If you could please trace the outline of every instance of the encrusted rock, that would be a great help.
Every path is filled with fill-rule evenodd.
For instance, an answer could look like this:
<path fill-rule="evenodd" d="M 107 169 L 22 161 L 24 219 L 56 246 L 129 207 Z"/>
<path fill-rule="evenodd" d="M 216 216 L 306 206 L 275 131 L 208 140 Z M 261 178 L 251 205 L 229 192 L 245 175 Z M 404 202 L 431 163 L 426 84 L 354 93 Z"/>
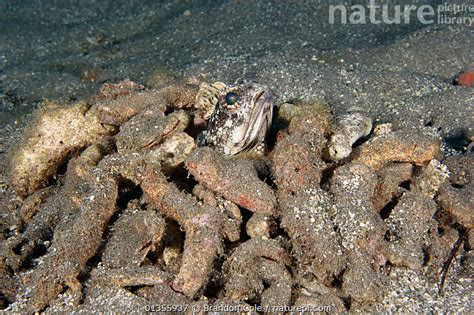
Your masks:
<path fill-rule="evenodd" d="M 385 290 L 385 283 L 386 281 L 382 275 L 374 271 L 365 255 L 361 253 L 352 252 L 349 256 L 348 264 L 343 276 L 343 281 L 342 288 L 346 294 L 349 294 L 354 301 L 365 303 L 375 302 L 380 301 Z"/>
<path fill-rule="evenodd" d="M 426 164 L 433 159 L 440 155 L 441 145 L 439 138 L 431 133 L 404 129 L 381 135 L 370 139 L 358 147 L 354 149 L 350 157 L 351 161 L 359 163 L 363 163 L 377 170 L 381 168 L 389 162 L 406 162 L 421 166 Z"/>
<path fill-rule="evenodd" d="M 44 262 L 35 269 L 32 276 L 32 288 L 28 301 L 29 309 L 40 311 L 54 300 L 67 284 L 74 291 L 81 291 L 81 284 L 78 277 L 88 261 L 95 253 L 102 240 L 102 233 L 106 228 L 109 220 L 116 211 L 115 202 L 118 192 L 117 181 L 109 176 L 97 177 L 97 182 L 93 183 L 96 189 L 84 202 L 81 206 L 81 214 L 75 219 L 73 224 L 60 233 L 55 233 L 53 242 Z"/>
<path fill-rule="evenodd" d="M 408 187 L 408 183 L 412 180 L 413 172 L 413 166 L 409 163 L 390 163 L 378 171 L 378 182 L 376 186 L 376 190 L 373 196 L 372 202 L 375 210 L 378 212 L 382 211 L 388 204 L 400 196 Z M 405 185 L 405 188 L 401 186 Z"/>
<path fill-rule="evenodd" d="M 132 210 L 124 212 L 114 225 L 112 233 L 104 252 L 102 259 L 104 266 L 110 268 L 117 268 L 129 266 L 139 266 L 144 260 L 149 251 L 154 249 L 158 246 L 165 231 L 165 222 L 156 211 L 141 211 L 136 209 Z"/>
<path fill-rule="evenodd" d="M 473 182 L 474 172 L 474 154 L 470 153 L 463 156 L 450 156 L 444 159 L 442 163 L 448 167 L 450 174 L 449 179 L 452 185 L 465 186 Z"/>
<path fill-rule="evenodd" d="M 385 221 L 389 229 L 385 237 L 388 241 L 386 254 L 390 262 L 395 265 L 408 267 L 415 270 L 419 270 L 423 265 L 424 256 L 423 249 L 426 244 L 425 235 L 428 231 L 435 223 L 432 218 L 436 210 L 436 206 L 435 202 L 424 195 L 417 194 L 407 191 L 401 197 L 396 206 Z"/>
<path fill-rule="evenodd" d="M 272 153 L 273 168 L 273 172 L 278 189 L 281 192 L 293 194 L 298 194 L 306 188 L 318 187 L 322 176 L 322 171 L 326 167 L 326 163 L 322 159 L 322 152 L 326 144 L 325 135 L 329 134 L 331 117 L 324 105 L 320 103 L 305 105 L 300 108 L 297 115 L 292 119 L 288 130 L 289 134 L 279 139 Z"/>
<path fill-rule="evenodd" d="M 467 228 L 472 227 L 474 220 L 474 213 L 472 209 L 474 208 L 474 181 L 472 177 L 474 173 L 474 160 L 472 154 L 469 154 L 465 156 L 457 156 L 449 157 L 443 161 L 449 168 L 450 173 L 449 182 L 442 185 L 436 198 L 437 203 L 456 221 Z"/>
<path fill-rule="evenodd" d="M 90 106 L 84 103 L 79 103 L 70 107 L 63 107 L 50 101 L 43 105 L 29 130 L 25 135 L 25 140 L 14 154 L 11 160 L 10 181 L 12 187 L 19 196 L 26 197 L 38 189 L 45 186 L 64 162 L 68 156 L 113 133 L 115 129 L 106 127 L 100 123 L 96 110 L 90 110 Z"/>
<path fill-rule="evenodd" d="M 331 191 L 334 196 L 334 204 L 331 212 L 334 221 L 340 231 L 343 247 L 350 250 L 354 250 L 358 247 L 368 248 L 371 244 L 380 240 L 383 236 L 385 226 L 382 220 L 373 207 L 371 200 L 372 200 L 377 182 L 377 178 L 375 172 L 369 167 L 363 164 L 353 163 L 349 163 L 336 169 L 331 180 Z"/>
<path fill-rule="evenodd" d="M 227 159 L 211 149 L 203 147 L 196 149 L 186 162 L 185 168 L 204 186 L 227 199 L 253 212 L 273 213 L 276 206 L 276 199 L 274 194 L 270 187 L 259 179 L 257 172 L 252 161 L 246 160 L 237 160 Z"/>
<path fill-rule="evenodd" d="M 291 294 L 291 289 L 292 283 L 290 274 L 286 268 L 290 263 L 290 257 L 280 245 L 274 240 L 270 240 L 255 238 L 252 239 L 240 245 L 226 261 L 224 264 L 224 275 L 226 279 L 225 294 L 226 298 L 233 300 L 251 300 L 259 297 L 263 307 L 268 307 L 272 305 L 289 305 Z"/>
<path fill-rule="evenodd" d="M 329 285 L 333 281 L 334 277 L 342 271 L 345 265 L 345 257 L 342 250 L 340 236 L 335 230 L 335 226 L 330 217 L 329 210 L 331 199 L 328 193 L 321 189 L 307 189 L 305 195 L 295 196 L 288 196 L 282 195 L 279 199 L 281 223 L 282 226 L 289 235 L 292 246 L 292 253 L 298 263 L 297 271 L 301 276 L 308 275 L 312 275 L 322 282 Z"/>
<path fill-rule="evenodd" d="M 440 187 L 449 177 L 449 173 L 447 167 L 439 162 L 439 161 L 433 158 L 427 166 L 422 169 L 420 174 L 417 175 L 411 188 L 414 193 L 418 193 L 423 194 L 432 199 L 438 191 Z"/>
<path fill-rule="evenodd" d="M 185 161 L 192 153 L 196 147 L 194 139 L 190 136 L 184 132 L 175 132 L 164 141 L 159 147 L 153 150 L 148 153 L 147 158 L 150 163 L 156 163 L 160 165 L 164 173 L 169 173 L 176 169 L 185 162 Z"/>
<path fill-rule="evenodd" d="M 159 171 L 148 166 L 134 175 L 137 182 L 148 196 L 154 207 L 158 208 L 165 216 L 178 222 L 183 228 L 186 234 L 182 262 L 179 273 L 172 283 L 173 288 L 189 297 L 194 297 L 207 283 L 215 258 L 222 254 L 223 236 L 233 232 L 222 231 L 226 219 L 225 214 L 217 208 L 206 205 L 199 205 L 196 199 L 180 190 L 173 184 L 167 182 L 165 177 Z"/>
<path fill-rule="evenodd" d="M 466 227 L 472 227 L 474 222 L 474 196 L 472 188 L 457 188 L 447 185 L 442 187 L 437 197 L 437 201 L 441 208 L 448 212 L 454 219 L 457 222 Z"/>
<path fill-rule="evenodd" d="M 120 132 L 116 135 L 117 145 L 117 149 L 119 153 L 136 152 L 147 150 L 160 144 L 174 133 L 183 131 L 187 126 L 189 122 L 189 115 L 181 111 L 174 112 L 167 116 L 161 111 L 154 109 L 149 109 L 135 116 L 121 126 Z"/>

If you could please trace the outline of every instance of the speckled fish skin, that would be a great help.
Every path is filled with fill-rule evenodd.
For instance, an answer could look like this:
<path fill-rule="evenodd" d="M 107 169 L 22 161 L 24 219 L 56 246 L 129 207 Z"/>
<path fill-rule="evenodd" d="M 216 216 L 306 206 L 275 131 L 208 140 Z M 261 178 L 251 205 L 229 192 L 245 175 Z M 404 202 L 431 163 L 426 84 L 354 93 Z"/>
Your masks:
<path fill-rule="evenodd" d="M 265 86 L 252 82 L 244 82 L 239 84 L 227 86 L 219 96 L 217 105 L 209 120 L 208 127 L 198 138 L 198 146 L 209 146 L 213 148 L 218 152 L 228 155 L 235 155 L 242 152 L 257 151 L 263 148 L 265 137 L 270 128 L 273 113 L 274 99 L 270 90 Z M 227 93 L 235 93 L 238 98 L 236 104 L 228 104 L 226 100 Z"/>

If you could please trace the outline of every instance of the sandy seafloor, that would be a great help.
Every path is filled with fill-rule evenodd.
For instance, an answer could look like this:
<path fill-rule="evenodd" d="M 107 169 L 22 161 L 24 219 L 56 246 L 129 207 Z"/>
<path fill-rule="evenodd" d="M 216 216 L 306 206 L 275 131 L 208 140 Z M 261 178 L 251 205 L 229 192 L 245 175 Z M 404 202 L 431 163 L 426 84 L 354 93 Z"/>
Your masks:
<path fill-rule="evenodd" d="M 142 83 L 154 72 L 163 69 L 182 75 L 205 75 L 208 81 L 218 80 L 230 83 L 239 78 L 249 78 L 270 86 L 278 100 L 324 98 L 336 114 L 354 105 L 371 113 L 379 122 L 391 121 L 397 126 L 415 127 L 432 126 L 445 140 L 447 153 L 461 152 L 473 134 L 473 88 L 453 85 L 453 80 L 458 73 L 474 66 L 474 30 L 472 26 L 453 24 L 421 24 L 413 16 L 411 23 L 398 25 L 383 24 L 345 25 L 328 23 L 328 6 L 317 1 L 100 1 L 86 0 L 80 1 L 0 0 L 0 172 L 2 186 L 6 181 L 6 155 L 11 144 L 16 142 L 31 113 L 44 98 L 61 100 L 65 103 L 87 98 L 95 94 L 103 82 L 116 82 L 127 78 Z M 381 307 L 389 311 L 472 311 L 472 274 L 456 275 L 456 263 L 452 268 L 443 296 L 439 296 L 436 288 L 426 283 L 414 273 L 408 271 L 390 284 L 393 288 Z M 439 5 L 445 1 L 404 1 L 408 3 Z M 348 5 L 366 1 L 332 1 Z M 8 213 L 2 209 L 2 220 L 7 220 Z M 462 4 L 474 1 L 454 1 Z M 0 198 L 5 205 L 5 195 Z"/>

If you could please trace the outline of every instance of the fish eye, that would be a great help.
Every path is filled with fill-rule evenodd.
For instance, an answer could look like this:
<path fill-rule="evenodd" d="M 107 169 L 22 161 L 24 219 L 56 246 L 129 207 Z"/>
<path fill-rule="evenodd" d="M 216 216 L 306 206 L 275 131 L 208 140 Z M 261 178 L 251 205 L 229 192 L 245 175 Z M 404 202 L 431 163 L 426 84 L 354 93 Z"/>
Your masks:
<path fill-rule="evenodd" d="M 236 93 L 232 92 L 230 92 L 226 94 L 225 98 L 226 104 L 231 105 L 233 105 L 238 101 L 239 97 Z"/>

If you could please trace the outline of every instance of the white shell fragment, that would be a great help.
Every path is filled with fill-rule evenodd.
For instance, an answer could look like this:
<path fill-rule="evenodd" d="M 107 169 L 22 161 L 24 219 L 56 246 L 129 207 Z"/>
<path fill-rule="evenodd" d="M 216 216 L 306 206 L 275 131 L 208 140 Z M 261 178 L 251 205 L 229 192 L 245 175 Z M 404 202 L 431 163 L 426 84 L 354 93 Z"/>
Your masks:
<path fill-rule="evenodd" d="M 194 139 L 190 136 L 184 132 L 179 131 L 173 134 L 166 140 L 156 149 L 150 152 L 148 155 L 149 160 L 153 163 L 159 163 L 163 171 L 169 172 L 175 169 L 184 162 L 189 155 L 193 152 L 196 147 Z"/>
<path fill-rule="evenodd" d="M 330 139 L 328 148 L 329 156 L 333 161 L 337 161 L 349 156 L 352 150 L 352 145 L 359 139 L 368 135 L 372 128 L 372 118 L 367 113 L 359 111 L 353 111 L 343 115 L 338 118 L 334 129 L 334 133 Z"/>

